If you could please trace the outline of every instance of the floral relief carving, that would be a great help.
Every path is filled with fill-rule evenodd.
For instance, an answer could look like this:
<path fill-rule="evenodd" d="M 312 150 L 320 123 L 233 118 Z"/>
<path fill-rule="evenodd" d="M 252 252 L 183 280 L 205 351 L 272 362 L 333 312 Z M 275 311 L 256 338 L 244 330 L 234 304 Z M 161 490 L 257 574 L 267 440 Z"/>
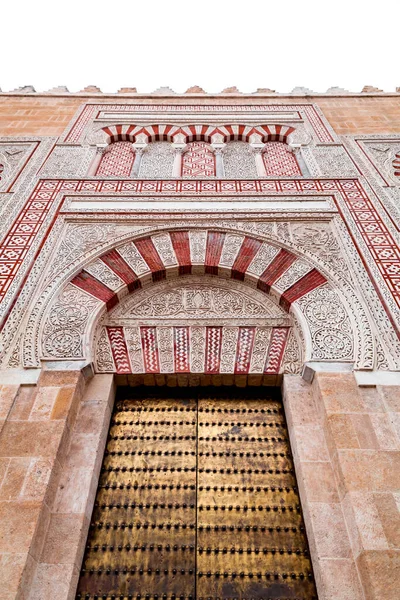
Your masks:
<path fill-rule="evenodd" d="M 202 373 L 204 370 L 205 359 L 206 343 L 206 327 L 200 326 L 196 326 L 191 328 L 191 343 L 190 347 L 191 369 L 193 373 Z"/>
<path fill-rule="evenodd" d="M 142 346 L 140 332 L 139 327 L 126 327 L 125 330 L 125 335 L 127 346 L 129 356 L 131 365 L 132 373 L 144 373 L 144 368 L 142 352 Z"/>
<path fill-rule="evenodd" d="M 232 141 L 227 143 L 223 153 L 223 160 L 225 176 L 227 178 L 237 179 L 246 178 L 258 178 L 255 156 L 251 147 L 248 143 L 240 141 Z"/>
<path fill-rule="evenodd" d="M 150 294 L 145 290 L 137 293 L 112 311 L 110 318 L 114 324 L 119 319 L 135 319 L 145 317 L 163 319 L 167 317 L 171 319 L 200 318 L 285 318 L 283 311 L 270 300 L 266 298 L 260 297 L 260 292 L 252 291 L 253 298 L 249 296 L 251 290 L 246 291 L 246 287 L 235 282 L 235 288 L 228 283 L 216 282 L 211 285 L 205 283 L 199 278 L 191 278 L 191 283 L 184 281 L 175 281 L 172 290 L 170 284 L 160 283 Z"/>
<path fill-rule="evenodd" d="M 303 315 L 309 326 L 312 339 L 312 358 L 318 360 L 354 360 L 354 353 L 353 334 L 350 320 L 337 293 L 326 285 L 311 292 L 299 300 L 298 303 L 302 310 Z"/>
<path fill-rule="evenodd" d="M 28 144 L 13 144 L 0 142 L 0 192 L 5 191 L 16 176 L 23 167 L 23 166 L 28 154 L 33 150 L 34 146 L 32 143 Z"/>
<path fill-rule="evenodd" d="M 111 350 L 108 336 L 105 328 L 103 327 L 100 332 L 97 342 L 96 350 L 95 354 L 96 358 L 96 366 L 98 372 L 106 372 L 104 373 L 114 372 L 115 368 Z"/>
<path fill-rule="evenodd" d="M 42 351 L 43 357 L 50 358 L 83 358 L 83 335 L 89 320 L 92 316 L 93 311 L 102 303 L 69 283 L 51 308 L 44 325 L 42 340 Z"/>
<path fill-rule="evenodd" d="M 250 366 L 250 373 L 263 373 L 265 365 L 269 343 L 271 335 L 271 328 L 263 327 L 258 327 L 256 331 L 254 342 L 253 349 Z"/>
<path fill-rule="evenodd" d="M 47 276 L 47 280 L 51 280 L 57 273 L 74 260 L 95 248 L 105 241 L 115 236 L 116 226 L 111 224 L 68 224 L 64 237 L 52 262 L 51 267 Z"/>
<path fill-rule="evenodd" d="M 290 374 L 298 374 L 301 372 L 303 361 L 302 362 L 301 350 L 303 345 L 296 335 L 296 327 L 293 327 L 290 332 L 285 351 L 283 362 L 283 372 Z"/>
<path fill-rule="evenodd" d="M 102 261 L 99 259 L 97 259 L 85 267 L 85 271 L 86 271 L 92 275 L 102 283 L 114 291 L 118 289 L 122 286 L 124 282 Z"/>
<path fill-rule="evenodd" d="M 327 177 L 357 177 L 359 174 L 354 164 L 343 146 L 333 146 L 319 147 L 314 147 L 312 151 L 319 168 L 320 176 Z"/>
<path fill-rule="evenodd" d="M 244 237 L 242 236 L 227 234 L 225 239 L 221 256 L 220 261 L 220 265 L 230 267 L 232 266 L 242 244 Z"/>
<path fill-rule="evenodd" d="M 301 249 L 311 254 L 317 255 L 326 263 L 330 265 L 343 277 L 347 279 L 351 279 L 347 265 L 337 240 L 330 225 L 321 223 L 319 224 L 304 224 L 292 227 L 292 236 L 295 243 Z"/>
<path fill-rule="evenodd" d="M 177 264 L 175 253 L 172 246 L 171 238 L 167 233 L 163 233 L 155 236 L 152 236 L 152 240 L 165 266 L 169 266 Z"/>
<path fill-rule="evenodd" d="M 59 177 L 70 178 L 83 177 L 87 174 L 90 165 L 95 155 L 96 150 L 92 147 L 60 146 L 56 146 L 51 153 L 48 159 L 43 166 L 39 173 L 40 177 L 58 178 Z"/>
<path fill-rule="evenodd" d="M 282 292 L 286 290 L 297 281 L 312 269 L 311 265 L 305 261 L 297 260 L 288 268 L 285 272 L 275 283 L 275 287 Z"/>
<path fill-rule="evenodd" d="M 235 363 L 237 344 L 239 329 L 238 327 L 224 327 L 223 331 L 221 352 L 220 369 L 220 373 L 233 373 L 235 368 Z"/>
<path fill-rule="evenodd" d="M 172 177 L 174 160 L 174 150 L 169 142 L 152 142 L 147 146 L 146 150 L 143 154 L 140 167 L 139 177 L 142 178 L 167 179 Z"/>
<path fill-rule="evenodd" d="M 192 264 L 204 264 L 205 260 L 206 253 L 206 249 L 207 231 L 203 230 L 190 230 L 189 235 L 190 252 Z"/>
<path fill-rule="evenodd" d="M 174 349 L 173 331 L 172 327 L 157 327 L 157 335 L 159 356 L 160 366 L 160 371 L 163 373 L 174 373 L 174 358 L 173 347 Z"/>

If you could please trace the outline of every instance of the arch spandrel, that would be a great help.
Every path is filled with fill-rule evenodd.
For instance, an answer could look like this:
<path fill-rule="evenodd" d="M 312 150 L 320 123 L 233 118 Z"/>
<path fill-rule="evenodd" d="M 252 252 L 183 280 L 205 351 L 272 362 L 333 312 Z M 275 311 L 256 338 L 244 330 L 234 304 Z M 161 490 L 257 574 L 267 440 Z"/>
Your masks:
<path fill-rule="evenodd" d="M 365 331 L 351 314 L 346 296 L 326 273 L 322 273 L 308 257 L 298 255 L 274 242 L 267 241 L 236 231 L 196 229 L 160 231 L 137 239 L 126 240 L 88 262 L 80 272 L 71 278 L 63 292 L 56 295 L 41 322 L 38 335 L 40 358 L 46 360 L 78 359 L 93 360 L 95 356 L 94 336 L 99 339 L 98 324 L 104 319 L 120 313 L 126 301 L 128 306 L 147 293 L 152 298 L 159 281 L 181 290 L 180 283 L 195 275 L 217 281 L 235 294 L 238 285 L 244 297 L 261 298 L 266 312 L 273 306 L 292 321 L 288 327 L 294 327 L 294 319 L 298 323 L 296 339 L 304 338 L 300 352 L 303 361 L 312 359 L 357 362 L 357 356 L 364 358 L 362 344 Z M 64 312 L 67 316 L 71 306 L 82 307 L 83 317 L 75 317 L 74 338 L 69 327 L 63 332 L 63 324 L 67 317 L 59 318 Z M 242 317 L 234 315 L 223 324 L 227 327 L 258 327 L 257 323 L 245 323 Z M 336 320 L 324 319 L 318 321 L 314 314 L 328 314 L 331 306 L 339 316 Z M 288 336 L 287 343 L 292 349 L 300 344 Z M 143 327 L 151 321 L 147 314 L 141 317 Z M 109 327 L 121 326 L 110 321 Z M 183 320 L 175 326 L 184 327 Z M 319 339 L 324 340 L 323 345 L 315 342 Z M 106 343 L 103 336 L 103 355 Z"/>

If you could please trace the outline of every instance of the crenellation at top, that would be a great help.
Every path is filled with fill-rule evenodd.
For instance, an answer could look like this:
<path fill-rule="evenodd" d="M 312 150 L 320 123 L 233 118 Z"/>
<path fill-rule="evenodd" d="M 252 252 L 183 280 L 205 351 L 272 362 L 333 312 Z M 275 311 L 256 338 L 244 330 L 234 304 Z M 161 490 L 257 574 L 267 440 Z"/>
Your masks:
<path fill-rule="evenodd" d="M 242 92 L 235 86 L 226 87 L 221 92 L 209 92 L 197 85 L 190 86 L 184 93 L 179 93 L 167 86 L 162 86 L 151 92 L 139 92 L 135 86 L 126 86 L 122 87 L 116 92 L 103 92 L 97 85 L 89 85 L 78 91 L 70 91 L 65 85 L 59 85 L 45 91 L 37 91 L 33 85 L 25 85 L 15 89 L 7 91 L 0 89 L 0 96 L 15 95 L 21 96 L 30 95 L 43 96 L 41 95 L 80 97 L 95 96 L 99 95 L 107 97 L 119 96 L 128 97 L 132 96 L 139 97 L 154 97 L 189 96 L 194 97 L 198 96 L 221 97 L 227 96 L 231 97 L 234 96 L 247 97 L 245 96 L 291 97 L 340 96 L 338 97 L 348 96 L 352 97 L 357 96 L 390 96 L 400 94 L 400 87 L 396 87 L 395 91 L 385 91 L 375 86 L 369 85 L 365 85 L 360 92 L 353 92 L 338 86 L 333 86 L 329 88 L 324 92 L 320 92 L 312 90 L 306 87 L 298 86 L 294 87 L 290 92 L 281 92 L 265 87 L 258 88 L 253 92 Z"/>

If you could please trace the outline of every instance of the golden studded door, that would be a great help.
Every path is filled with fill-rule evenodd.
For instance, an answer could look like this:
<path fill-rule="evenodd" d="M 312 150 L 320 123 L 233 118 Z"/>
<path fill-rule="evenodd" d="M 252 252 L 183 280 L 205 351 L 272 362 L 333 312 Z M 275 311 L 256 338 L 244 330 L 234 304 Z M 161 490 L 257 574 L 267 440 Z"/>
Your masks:
<path fill-rule="evenodd" d="M 127 390 L 120 388 L 112 419 L 77 594 L 77 599 L 94 600 L 162 599 L 169 600 L 257 600 L 309 600 L 317 598 L 282 404 L 278 395 L 264 390 L 240 390 L 196 389 Z"/>

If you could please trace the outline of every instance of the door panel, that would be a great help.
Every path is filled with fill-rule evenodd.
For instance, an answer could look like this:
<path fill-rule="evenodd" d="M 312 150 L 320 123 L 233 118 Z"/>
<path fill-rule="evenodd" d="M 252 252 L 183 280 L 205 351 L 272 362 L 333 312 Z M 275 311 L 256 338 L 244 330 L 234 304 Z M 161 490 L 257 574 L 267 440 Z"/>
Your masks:
<path fill-rule="evenodd" d="M 117 600 L 121 598 L 210 599 L 317 599 L 282 405 L 279 398 L 267 395 L 266 391 L 231 390 L 218 393 L 214 390 L 164 390 L 158 391 L 119 391 L 127 396 L 117 400 L 111 424 L 76 598 Z"/>

